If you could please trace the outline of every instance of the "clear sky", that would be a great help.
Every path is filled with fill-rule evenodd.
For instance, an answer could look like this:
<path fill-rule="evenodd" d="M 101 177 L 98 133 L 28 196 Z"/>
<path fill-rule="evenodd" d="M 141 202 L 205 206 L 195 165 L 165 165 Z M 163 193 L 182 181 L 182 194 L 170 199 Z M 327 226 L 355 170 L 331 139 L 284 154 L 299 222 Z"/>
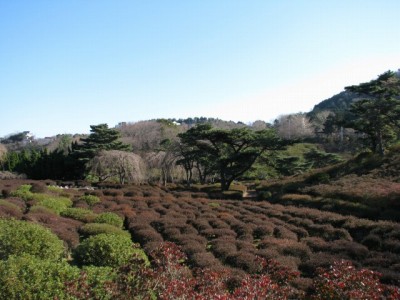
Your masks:
<path fill-rule="evenodd" d="M 200 116 L 247 122 L 258 120 L 270 121 L 282 114 L 310 111 L 315 104 L 342 91 L 345 86 L 367 81 L 390 69 L 394 71 L 400 68 L 400 0 L 193 0 L 116 0 L 100 1 L 0 0 L 0 137 L 13 133 L 28 130 L 38 137 L 67 133 L 87 133 L 91 124 L 108 123 L 111 127 L 123 121 L 132 122 L 157 118 L 182 118 Z"/>

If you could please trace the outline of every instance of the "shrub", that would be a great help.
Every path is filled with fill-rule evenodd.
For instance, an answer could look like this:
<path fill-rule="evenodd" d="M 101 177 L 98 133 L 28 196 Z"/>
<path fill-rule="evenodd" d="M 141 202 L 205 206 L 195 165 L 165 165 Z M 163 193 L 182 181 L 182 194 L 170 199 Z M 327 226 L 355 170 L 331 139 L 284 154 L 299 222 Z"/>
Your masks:
<path fill-rule="evenodd" d="M 92 236 L 82 242 L 76 249 L 74 256 L 77 263 L 81 265 L 108 266 L 113 267 L 117 267 L 128 262 L 134 253 L 139 253 L 145 257 L 144 252 L 132 243 L 131 239 L 127 236 L 123 235 L 105 234 L 101 234 L 94 236 Z"/>
<path fill-rule="evenodd" d="M 86 209 L 73 207 L 75 208 L 68 208 L 64 210 L 61 212 L 61 216 L 69 218 L 83 222 L 88 223 L 93 222 L 97 216 L 93 211 Z"/>
<path fill-rule="evenodd" d="M 68 295 L 68 299 L 95 299 L 110 300 L 115 299 L 117 285 L 116 284 L 116 280 L 117 274 L 116 269 L 109 267 L 84 266 L 79 276 L 73 280 L 67 281 L 65 284 L 65 288 Z"/>
<path fill-rule="evenodd" d="M 64 210 L 72 206 L 72 202 L 70 199 L 63 197 L 44 197 L 44 199 L 37 202 L 41 205 L 48 208 L 52 210 L 56 213 L 59 214 Z M 36 194 L 39 195 L 41 194 Z"/>
<path fill-rule="evenodd" d="M 1 193 L 3 198 L 8 198 L 10 195 L 11 194 L 11 190 L 9 189 L 2 189 Z"/>
<path fill-rule="evenodd" d="M 23 215 L 20 209 L 17 207 L 5 205 L 1 205 L 0 203 L 0 218 L 9 219 L 21 219 L 22 215 Z"/>
<path fill-rule="evenodd" d="M 63 256 L 65 250 L 63 246 L 63 242 L 56 236 L 47 229 L 37 224 L 29 223 L 24 221 L 8 220 L 0 220 L 0 259 L 6 259 L 11 255 L 16 255 L 29 254 L 42 259 L 57 260 Z"/>
<path fill-rule="evenodd" d="M 29 208 L 29 214 L 33 213 L 34 214 L 42 214 L 53 215 L 57 215 L 57 213 L 53 210 L 47 207 L 40 205 L 34 205 Z"/>
<path fill-rule="evenodd" d="M 49 185 L 48 187 L 47 185 L 47 189 L 52 192 L 58 193 L 62 193 L 64 190 L 60 187 L 53 185 Z"/>
<path fill-rule="evenodd" d="M 129 232 L 125 231 L 120 228 L 115 227 L 115 226 L 103 223 L 90 223 L 83 225 L 79 230 L 80 234 L 85 238 L 96 235 L 101 234 L 109 234 L 120 235 L 128 237 L 130 237 L 130 236 Z"/>
<path fill-rule="evenodd" d="M 342 260 L 333 264 L 329 269 L 318 269 L 318 275 L 314 282 L 315 292 L 314 299 L 397 299 L 400 295 L 398 288 L 391 288 L 380 283 L 379 279 L 381 276 L 379 273 L 365 269 L 357 270 L 350 262 Z"/>
<path fill-rule="evenodd" d="M 80 197 L 79 200 L 85 201 L 89 206 L 93 206 L 95 204 L 100 202 L 101 201 L 100 198 L 94 195 L 84 195 Z"/>
<path fill-rule="evenodd" d="M 30 191 L 33 193 L 43 193 L 47 190 L 45 184 L 44 184 L 40 182 L 35 182 L 31 184 L 31 185 Z"/>
<path fill-rule="evenodd" d="M 380 249 L 382 245 L 382 241 L 380 237 L 375 234 L 370 234 L 364 238 L 361 242 L 362 244 L 370 249 L 374 250 L 378 250 Z"/>
<path fill-rule="evenodd" d="M 307 178 L 306 182 L 310 184 L 316 184 L 325 183 L 329 183 L 330 179 L 330 175 L 327 173 L 316 173 Z"/>
<path fill-rule="evenodd" d="M 17 197 L 22 199 L 26 201 L 32 199 L 33 193 L 29 190 L 31 189 L 31 185 L 30 185 L 24 184 L 26 185 L 21 185 L 17 190 L 13 191 L 11 191 L 10 195 L 14 197 Z"/>
<path fill-rule="evenodd" d="M 110 212 L 104 212 L 106 213 L 102 213 L 95 218 L 94 222 L 97 223 L 103 223 L 115 226 L 115 227 L 122 228 L 124 220 L 118 215 L 114 213 Z"/>
<path fill-rule="evenodd" d="M 13 255 L 4 261 L 0 261 L 0 299 L 67 299 L 64 282 L 77 278 L 79 274 L 79 269 L 71 266 L 65 262 L 57 262 L 23 254 L 22 256 L 18 255 Z"/>

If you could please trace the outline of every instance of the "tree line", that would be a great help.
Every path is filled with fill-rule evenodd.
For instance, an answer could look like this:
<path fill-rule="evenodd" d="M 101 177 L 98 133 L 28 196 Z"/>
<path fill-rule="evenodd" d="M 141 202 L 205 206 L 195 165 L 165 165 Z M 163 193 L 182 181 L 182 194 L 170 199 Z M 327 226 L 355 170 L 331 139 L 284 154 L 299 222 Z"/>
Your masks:
<path fill-rule="evenodd" d="M 338 162 L 340 158 L 337 154 L 327 153 L 319 147 L 310 147 L 301 157 L 297 154 L 293 155 L 284 149 L 292 147 L 296 142 L 307 141 L 321 144 L 321 137 L 314 132 L 322 132 L 327 137 L 338 131 L 343 134 L 344 129 L 353 131 L 355 137 L 362 141 L 361 145 L 383 155 L 386 148 L 399 140 L 400 110 L 400 81 L 396 73 L 389 71 L 381 75 L 376 80 L 345 88 L 358 97 L 348 109 L 343 112 L 318 113 L 309 119 L 306 114 L 297 114 L 282 116 L 271 125 L 259 120 L 249 127 L 242 123 L 225 123 L 224 126 L 214 127 L 209 123 L 218 124 L 221 120 L 201 118 L 182 120 L 167 120 L 145 121 L 132 124 L 122 124 L 116 128 L 109 128 L 107 124 L 92 125 L 90 135 L 77 141 L 69 138 L 61 138 L 58 147 L 52 150 L 31 148 L 9 151 L 0 143 L 0 170 L 22 173 L 33 179 L 77 180 L 82 179 L 97 181 L 113 180 L 122 183 L 132 182 L 139 183 L 146 181 L 164 183 L 182 181 L 189 185 L 194 182 L 204 183 L 217 181 L 221 183 L 221 189 L 226 190 L 236 179 L 263 179 L 269 176 L 291 175 L 315 168 Z"/>

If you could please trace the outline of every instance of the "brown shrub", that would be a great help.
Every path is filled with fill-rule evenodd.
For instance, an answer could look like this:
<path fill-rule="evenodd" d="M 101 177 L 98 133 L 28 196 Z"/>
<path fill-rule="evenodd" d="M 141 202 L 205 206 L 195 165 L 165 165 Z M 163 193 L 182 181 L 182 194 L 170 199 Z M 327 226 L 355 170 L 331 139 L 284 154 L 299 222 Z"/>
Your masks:
<path fill-rule="evenodd" d="M 138 229 L 131 229 L 130 232 L 134 241 L 140 243 L 141 245 L 145 245 L 148 243 L 152 242 L 156 242 L 160 243 L 164 241 L 163 237 L 151 227 L 144 227 L 146 228 Z"/>
<path fill-rule="evenodd" d="M 226 258 L 226 263 L 232 266 L 233 267 L 243 270 L 249 273 L 257 273 L 261 268 L 260 262 L 257 260 L 255 255 L 247 252 L 239 252 L 237 253 L 232 255 Z"/>
<path fill-rule="evenodd" d="M 298 240 L 297 234 L 293 232 L 286 228 L 282 226 L 278 226 L 274 228 L 274 230 L 273 234 L 276 238 L 285 239 L 296 241 Z"/>
<path fill-rule="evenodd" d="M 343 240 L 337 240 L 331 242 L 328 251 L 335 254 L 345 255 L 352 259 L 361 260 L 367 257 L 369 253 L 368 248 L 360 244 L 351 241 Z"/>
<path fill-rule="evenodd" d="M 257 251 L 257 255 L 268 260 L 269 259 L 275 259 L 281 255 L 276 249 L 277 248 L 262 248 Z"/>
<path fill-rule="evenodd" d="M 382 246 L 382 241 L 380 237 L 378 235 L 374 234 L 368 234 L 361 242 L 362 244 L 372 250 L 380 250 Z"/>
<path fill-rule="evenodd" d="M 210 242 L 211 250 L 217 258 L 219 258 L 223 263 L 227 258 L 228 257 L 233 255 L 237 252 L 237 248 L 234 240 L 218 239 L 216 239 Z"/>
<path fill-rule="evenodd" d="M 267 224 L 263 225 L 260 225 L 256 227 L 253 231 L 253 237 L 256 239 L 261 239 L 267 236 L 272 236 L 274 232 L 274 226 L 271 224 Z"/>
<path fill-rule="evenodd" d="M 0 218 L 11 219 L 21 219 L 23 215 L 22 211 L 21 210 L 18 206 L 11 203 L 7 204 L 8 203 L 0 203 Z"/>
<path fill-rule="evenodd" d="M 306 277 L 311 278 L 315 277 L 317 268 L 328 268 L 332 265 L 334 261 L 336 261 L 340 260 L 340 257 L 328 253 L 320 252 L 319 252 L 312 255 L 309 260 L 303 262 L 299 264 L 299 269 L 303 274 Z"/>
<path fill-rule="evenodd" d="M 204 252 L 196 252 L 191 255 L 189 255 L 189 264 L 194 267 L 205 268 L 212 268 L 220 264 L 219 262 L 211 253 L 202 251 Z"/>
<path fill-rule="evenodd" d="M 330 246 L 328 242 L 327 243 L 324 239 L 317 237 L 308 237 L 303 239 L 302 238 L 302 242 L 306 244 L 311 250 L 315 252 L 326 251 L 328 250 Z"/>
<path fill-rule="evenodd" d="M 400 254 L 400 241 L 396 239 L 388 238 L 390 239 L 385 239 L 382 244 L 382 250 L 394 253 Z"/>

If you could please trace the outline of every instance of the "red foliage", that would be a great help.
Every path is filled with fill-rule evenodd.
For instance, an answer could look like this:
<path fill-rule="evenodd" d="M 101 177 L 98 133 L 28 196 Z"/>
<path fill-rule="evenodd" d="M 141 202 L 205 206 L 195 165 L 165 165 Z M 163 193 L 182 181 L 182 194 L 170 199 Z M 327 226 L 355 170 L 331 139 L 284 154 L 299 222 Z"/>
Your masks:
<path fill-rule="evenodd" d="M 318 269 L 318 275 L 314 281 L 315 295 L 312 295 L 313 299 L 393 299 L 400 299 L 400 289 L 398 288 L 386 286 L 380 283 L 379 279 L 382 275 L 380 273 L 365 269 L 357 270 L 351 262 L 342 260 L 333 264 L 329 269 Z"/>

